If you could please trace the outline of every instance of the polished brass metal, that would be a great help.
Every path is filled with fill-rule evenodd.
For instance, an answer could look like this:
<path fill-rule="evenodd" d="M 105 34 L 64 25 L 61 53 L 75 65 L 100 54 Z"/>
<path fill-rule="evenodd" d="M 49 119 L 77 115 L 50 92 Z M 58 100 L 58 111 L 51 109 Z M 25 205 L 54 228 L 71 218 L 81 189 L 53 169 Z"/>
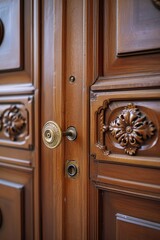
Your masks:
<path fill-rule="evenodd" d="M 70 76 L 69 79 L 70 82 L 73 83 L 74 83 L 76 79 L 75 80 L 75 76 Z"/>
<path fill-rule="evenodd" d="M 68 140 L 73 141 L 77 138 L 77 132 L 75 128 L 75 127 L 72 126 L 68 128 L 65 132 L 62 132 L 61 128 L 58 125 L 58 124 L 53 121 L 48 121 L 44 126 L 42 130 L 42 136 L 44 144 L 49 148 L 54 148 L 58 147 L 62 140 L 62 136 L 66 136 Z"/>
<path fill-rule="evenodd" d="M 75 127 L 72 126 L 70 127 L 65 131 L 67 132 L 63 132 L 63 135 L 66 136 L 69 141 L 74 141 L 77 137 L 77 132 Z"/>
<path fill-rule="evenodd" d="M 49 148 L 55 148 L 61 143 L 62 137 L 62 132 L 60 128 L 57 123 L 56 123 L 52 121 L 48 121 L 44 126 L 42 130 L 42 136 L 44 144 Z"/>
<path fill-rule="evenodd" d="M 68 160 L 66 163 L 65 169 L 66 175 L 70 178 L 76 178 L 78 176 L 79 172 L 79 168 L 77 162 L 74 160 Z"/>

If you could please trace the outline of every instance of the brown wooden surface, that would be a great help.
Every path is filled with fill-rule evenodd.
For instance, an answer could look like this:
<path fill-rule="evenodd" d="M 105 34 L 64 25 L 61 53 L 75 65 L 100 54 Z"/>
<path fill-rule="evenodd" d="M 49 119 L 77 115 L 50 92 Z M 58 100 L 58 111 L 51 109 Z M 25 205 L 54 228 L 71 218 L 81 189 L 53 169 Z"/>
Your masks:
<path fill-rule="evenodd" d="M 92 52 L 99 52 L 94 68 L 98 70 L 97 65 L 100 66 L 94 83 L 91 87 L 90 98 L 90 134 L 91 138 L 90 177 L 91 181 L 90 196 L 90 239 L 105 239 L 109 240 L 124 239 L 153 239 L 158 240 L 160 237 L 160 221 L 159 217 L 160 209 L 160 194 L 159 181 L 160 173 L 159 136 L 160 138 L 159 129 L 160 69 L 159 64 L 160 58 L 159 49 L 160 47 L 158 38 L 160 29 L 158 25 L 160 13 L 151 1 L 125 1 L 121 0 L 115 1 L 105 0 L 103 1 L 97 1 L 92 6 L 91 19 L 99 19 L 98 31 L 93 29 L 93 44 L 95 41 L 95 48 Z"/>
<path fill-rule="evenodd" d="M 24 15 L 23 8 L 23 4 L 21 0 L 9 1 L 11 0 L 7 0 L 5 1 L 1 1 L 0 8 L 0 16 L 3 26 L 3 38 L 0 45 L 0 71 L 3 71 L 17 69 L 22 68 L 23 64 L 23 59 L 22 55 L 23 51 L 22 41 L 23 27 L 23 18 L 22 16 Z"/>
<path fill-rule="evenodd" d="M 2 218 L 2 222 L 1 225 L 3 226 L 0 233 L 1 239 L 11 239 L 13 236 L 18 240 L 22 239 L 24 236 L 24 223 L 23 225 L 24 219 L 24 212 L 23 214 L 24 205 L 23 190 L 24 186 L 21 184 L 19 184 L 3 180 L 1 180 L 0 183 L 1 190 L 0 193 L 0 202 Z"/>
<path fill-rule="evenodd" d="M 159 104 L 160 94 L 160 44 L 159 37 L 160 33 L 159 20 L 160 12 L 150 0 L 132 0 L 128 2 L 123 0 L 86 0 L 80 1 L 76 0 L 31 0 L 27 1 L 13 0 L 13 8 L 6 10 L 16 12 L 18 21 L 9 33 L 15 35 L 17 46 L 12 49 L 15 53 L 9 52 L 8 59 L 0 70 L 0 186 L 0 238 L 7 238 L 11 236 L 16 239 L 37 240 L 41 239 L 48 240 L 58 239 L 71 240 L 96 240 L 105 239 L 110 240 L 145 239 L 150 235 L 150 239 L 159 240 L 160 236 L 160 175 L 159 134 L 160 110 Z M 64 138 L 57 149 L 49 149 L 41 142 L 41 129 L 48 120 L 55 121 L 64 132 L 69 126 L 75 126 L 78 134 L 77 139 L 72 142 Z M 11 22 L 4 14 L 2 5 L 8 5 L 12 2 L 1 0 L 0 5 L 0 18 L 3 22 L 4 34 L 0 48 L 0 56 L 3 52 L 2 47 L 9 46 L 11 39 L 10 35 L 5 34 L 7 22 L 11 26 Z M 73 178 L 68 176 L 66 168 L 69 163 L 76 163 L 79 173 Z M 128 137 L 133 132 L 138 132 L 140 140 L 137 144 L 133 140 L 128 144 Z M 18 65 L 11 66 L 9 61 L 18 59 Z M 134 112 L 136 125 L 129 118 Z M 70 76 L 75 76 L 75 82 L 70 81 Z M 123 131 L 129 135 L 120 137 Z M 8 218 L 11 211 L 13 218 Z M 118 120 L 121 124 L 117 128 Z"/>
<path fill-rule="evenodd" d="M 46 148 L 42 143 L 42 172 L 41 176 L 42 190 L 42 224 L 43 230 L 42 237 L 45 239 L 87 239 L 87 177 L 86 173 L 88 164 L 87 159 L 87 150 L 88 144 L 86 118 L 88 108 L 87 97 L 87 83 L 81 80 L 85 78 L 84 68 L 85 69 L 84 43 L 83 26 L 83 13 L 86 3 L 82 1 L 59 1 L 49 2 L 43 1 L 44 12 L 43 17 L 43 30 L 42 34 L 43 38 L 42 44 L 43 48 L 42 71 L 42 79 L 46 79 L 42 83 L 42 126 L 46 121 L 51 120 L 56 121 L 64 132 L 70 126 L 75 126 L 78 133 L 78 138 L 73 142 L 69 142 L 65 137 L 59 147 L 53 150 Z M 76 161 L 79 169 L 79 173 L 75 179 L 69 178 L 65 171 L 65 167 L 68 161 Z M 69 80 L 70 76 L 75 76 L 75 82 L 71 83 Z M 48 21 L 48 14 L 50 17 L 50 21 Z M 50 39 L 48 44 L 45 43 Z M 55 30 L 55 35 L 52 34 Z M 53 55 L 50 54 L 52 51 Z"/>
<path fill-rule="evenodd" d="M 0 17 L 2 20 L 4 33 L 3 40 L 0 46 L 0 185 L 0 206 L 2 217 L 2 221 L 0 229 L 0 239 L 17 239 L 36 240 L 40 239 L 40 204 L 39 191 L 39 170 L 40 166 L 39 149 L 39 87 L 40 83 L 39 58 L 40 54 L 39 49 L 40 38 L 39 21 L 40 14 L 39 1 L 35 0 L 23 1 L 19 0 L 7 1 L 2 0 L 0 3 Z"/>

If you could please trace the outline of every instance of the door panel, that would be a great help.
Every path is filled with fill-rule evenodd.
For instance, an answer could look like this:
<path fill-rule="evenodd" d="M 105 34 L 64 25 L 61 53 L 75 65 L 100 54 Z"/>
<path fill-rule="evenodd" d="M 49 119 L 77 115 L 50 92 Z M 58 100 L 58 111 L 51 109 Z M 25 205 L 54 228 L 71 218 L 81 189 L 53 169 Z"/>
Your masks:
<path fill-rule="evenodd" d="M 76 128 L 78 135 L 75 141 L 70 141 L 64 136 L 61 143 L 56 149 L 48 149 L 42 142 L 42 170 L 41 174 L 42 184 L 42 212 L 43 216 L 42 223 L 43 231 L 42 235 L 44 239 L 83 239 L 87 239 L 87 181 L 88 175 L 86 174 L 88 163 L 88 122 L 85 121 L 88 115 L 88 98 L 89 93 L 84 61 L 86 61 L 84 35 L 83 36 L 84 26 L 84 18 L 83 16 L 87 1 L 73 1 L 75 0 L 63 1 L 56 0 L 54 1 L 43 1 L 42 5 L 44 9 L 43 22 L 42 44 L 43 48 L 42 71 L 42 79 L 46 79 L 42 83 L 42 128 L 46 121 L 55 121 L 64 132 L 70 125 Z M 69 164 L 77 166 L 77 176 L 72 176 L 68 174 L 68 168 Z M 50 15 L 50 20 L 47 19 Z"/>
<path fill-rule="evenodd" d="M 0 229 L 0 239 L 24 239 L 28 240 L 35 239 L 39 239 L 40 234 L 39 227 L 40 218 L 39 217 L 39 106 L 39 91 L 38 93 L 40 83 L 39 74 L 39 22 L 38 24 L 40 11 L 38 0 L 11 0 L 1 0 L 0 3 L 0 81 L 0 186 L 0 208 L 2 219 Z"/>
<path fill-rule="evenodd" d="M 154 162 L 158 164 L 159 150 L 159 116 L 160 118 L 159 109 L 159 90 L 137 90 L 135 91 L 128 91 L 114 92 L 92 93 L 91 100 L 91 114 L 95 116 L 95 117 L 91 119 L 91 128 L 95 130 L 92 133 L 92 142 L 91 142 L 93 151 L 97 154 L 98 158 L 105 160 L 108 158 L 113 159 L 116 157 L 119 161 L 132 161 L 131 159 L 129 160 L 129 156 L 136 155 L 134 158 L 134 162 L 138 164 L 143 162 L 147 165 L 151 162 Z M 137 157 L 147 157 L 144 159 L 138 161 Z M 112 154 L 117 154 L 115 155 L 112 158 Z M 127 159 L 124 158 L 128 155 Z"/>
<path fill-rule="evenodd" d="M 119 0 L 115 1 L 105 0 L 91 4 L 90 19 L 97 19 L 96 28 L 92 28 L 93 24 L 89 24 L 93 31 L 92 39 L 90 36 L 90 41 L 93 45 L 90 54 L 96 54 L 96 60 L 92 61 L 93 65 L 91 75 L 96 77 L 91 87 L 90 96 L 90 202 L 90 239 L 105 239 L 109 240 L 120 239 L 151 239 L 158 240 L 160 237 L 160 221 L 159 217 L 160 209 L 160 195 L 159 180 L 160 176 L 159 131 L 159 120 L 160 115 L 159 108 L 160 90 L 159 92 L 160 80 L 160 69 L 159 65 L 160 57 L 159 51 L 160 47 L 160 42 L 158 39 L 160 35 L 159 21 L 160 13 L 159 9 L 154 5 L 152 1 L 145 0 L 141 1 L 127 1 Z"/>
<path fill-rule="evenodd" d="M 89 53 L 96 57 L 90 59 L 94 66 L 92 72 L 95 74 L 94 79 L 98 78 L 98 80 L 91 88 L 96 90 L 109 89 L 117 88 L 115 89 L 133 88 L 136 86 L 142 88 L 145 86 L 151 87 L 155 86 L 159 86 L 159 76 L 157 76 L 159 69 L 159 56 L 160 42 L 156 36 L 160 36 L 159 21 L 159 8 L 155 7 L 152 1 L 147 0 L 145 1 L 127 1 L 118 0 L 111 1 L 95 1 L 92 7 L 92 11 L 89 16 L 91 21 L 90 25 L 94 30 L 94 34 L 90 29 L 90 34 L 89 41 L 93 47 L 91 53 Z M 91 69 L 88 70 L 90 73 Z"/>
<path fill-rule="evenodd" d="M 119 194 L 111 192 L 107 192 L 102 190 L 100 193 L 100 204 L 101 208 L 98 210 L 102 212 L 100 222 L 102 222 L 100 235 L 100 239 L 141 239 L 145 240 L 146 239 L 154 239 L 154 240 L 159 238 L 160 224 L 158 224 L 160 221 L 159 215 L 160 207 L 158 201 L 145 200 L 145 202 L 143 198 L 138 198 Z"/>
<path fill-rule="evenodd" d="M 149 1 L 143 1 L 133 0 L 129 1 L 121 0 L 116 1 L 117 7 L 117 11 L 116 16 L 117 22 L 116 29 L 117 37 L 116 41 L 117 47 L 117 56 L 128 54 L 136 55 L 137 54 L 143 54 L 140 52 L 149 52 L 158 51 L 160 44 L 160 33 L 159 26 L 160 22 L 159 15 L 159 10 Z M 125 13 L 123 12 L 125 8 Z"/>
<path fill-rule="evenodd" d="M 24 209 L 23 192 L 23 185 L 17 184 L 18 183 L 9 182 L 1 179 L 0 184 L 1 188 L 0 197 L 0 205 L 2 210 L 1 211 L 1 220 L 2 218 L 1 226 L 3 223 L 3 227 L 1 230 L 1 235 L 2 239 L 11 239 L 13 235 L 17 240 L 22 239 L 24 232 L 24 224 L 23 226 L 24 216 L 22 210 Z"/>
<path fill-rule="evenodd" d="M 21 20 L 24 13 L 23 10 L 23 5 L 21 0 L 16 0 L 14 1 L 8 0 L 6 1 L 1 1 L 0 6 L 0 17 L 2 25 L 1 35 L 2 35 L 0 47 L 1 48 L 0 55 L 0 71 L 2 71 L 10 69 L 16 69 L 21 68 L 23 63 L 23 59 L 21 58 L 23 49 L 21 44 L 22 42 L 22 36 L 23 24 L 22 20 Z M 12 41 L 9 40 L 12 39 Z"/>

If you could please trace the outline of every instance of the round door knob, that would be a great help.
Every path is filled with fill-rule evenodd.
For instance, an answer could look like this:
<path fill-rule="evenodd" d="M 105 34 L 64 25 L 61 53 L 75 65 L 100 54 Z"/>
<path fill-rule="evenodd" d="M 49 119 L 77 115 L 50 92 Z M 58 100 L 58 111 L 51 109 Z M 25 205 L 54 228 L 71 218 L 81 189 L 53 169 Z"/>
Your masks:
<path fill-rule="evenodd" d="M 43 127 L 42 132 L 42 136 L 44 144 L 49 148 L 55 148 L 60 144 L 62 140 L 62 136 L 66 136 L 68 140 L 73 141 L 77 138 L 77 132 L 75 128 L 76 127 L 71 126 L 64 132 L 63 133 L 61 129 L 56 122 L 52 121 L 48 121 L 48 123 L 47 121 Z"/>

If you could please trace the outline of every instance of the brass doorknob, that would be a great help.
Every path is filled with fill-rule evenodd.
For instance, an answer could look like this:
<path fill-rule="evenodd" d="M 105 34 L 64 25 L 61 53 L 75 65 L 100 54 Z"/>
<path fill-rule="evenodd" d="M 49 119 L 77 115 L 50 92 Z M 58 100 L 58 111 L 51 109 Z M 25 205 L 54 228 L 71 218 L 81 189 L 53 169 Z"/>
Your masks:
<path fill-rule="evenodd" d="M 42 136 L 44 144 L 49 148 L 56 148 L 60 144 L 62 140 L 62 136 L 66 136 L 68 140 L 73 141 L 77 138 L 77 132 L 75 127 L 71 126 L 64 132 L 62 132 L 61 128 L 59 126 L 56 122 L 52 121 L 49 121 L 45 123 L 42 130 Z"/>

